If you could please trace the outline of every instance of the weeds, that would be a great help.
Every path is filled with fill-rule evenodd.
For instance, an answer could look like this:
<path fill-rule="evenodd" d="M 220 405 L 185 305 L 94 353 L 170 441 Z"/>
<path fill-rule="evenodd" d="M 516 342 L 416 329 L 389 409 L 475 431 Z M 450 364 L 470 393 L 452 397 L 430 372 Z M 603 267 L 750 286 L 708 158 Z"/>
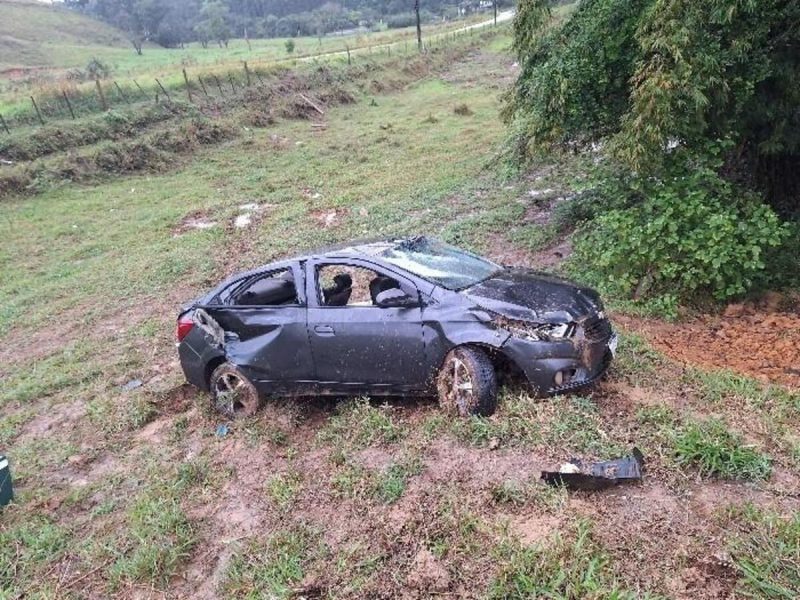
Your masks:
<path fill-rule="evenodd" d="M 391 415 L 391 408 L 387 405 L 379 407 L 372 406 L 366 397 L 348 401 L 339 407 L 337 414 L 332 417 L 327 425 L 318 435 L 318 440 L 323 443 L 331 443 L 335 445 L 345 444 L 354 448 L 362 448 L 378 444 L 386 444 L 397 442 L 403 434 L 403 430 L 393 419 Z"/>
<path fill-rule="evenodd" d="M 739 509 L 733 509 L 729 515 L 729 526 L 739 531 L 729 537 L 728 548 L 740 576 L 736 591 L 742 598 L 791 600 L 800 596 L 800 564 L 797 560 L 800 549 L 800 512 L 788 518 L 764 512 L 751 505 L 747 505 Z"/>
<path fill-rule="evenodd" d="M 228 597 L 239 598 L 289 598 L 292 594 L 292 585 L 300 581 L 304 574 L 304 565 L 308 560 L 311 546 L 316 536 L 305 527 L 297 527 L 292 529 L 278 532 L 271 536 L 265 546 L 256 541 L 235 555 L 226 573 L 222 587 Z"/>
<path fill-rule="evenodd" d="M 649 596 L 624 589 L 618 579 L 610 557 L 603 547 L 594 539 L 590 522 L 581 519 L 563 536 L 557 533 L 550 543 L 544 546 L 524 547 L 513 541 L 505 540 L 496 550 L 500 566 L 499 572 L 490 584 L 488 598 L 508 600 L 535 598 L 558 598 L 565 599 L 613 598 L 617 600 L 634 600 Z"/>
<path fill-rule="evenodd" d="M 272 501 L 282 510 L 285 510 L 291 506 L 301 487 L 302 479 L 299 473 L 294 472 L 275 475 L 270 478 L 267 484 L 267 492 Z"/>
<path fill-rule="evenodd" d="M 157 495 L 149 491 L 138 497 L 128 513 L 128 528 L 126 534 L 128 547 L 110 567 L 109 572 L 112 582 L 117 584 L 128 581 L 136 581 L 159 587 L 165 587 L 178 565 L 188 556 L 195 542 L 195 532 L 176 500 L 172 497 Z"/>
<path fill-rule="evenodd" d="M 745 443 L 741 437 L 729 431 L 721 420 L 709 419 L 705 421 L 690 421 L 678 430 L 674 437 L 674 446 L 678 464 L 697 468 L 701 475 L 735 479 L 752 480 L 767 479 L 771 473 L 771 459 Z"/>

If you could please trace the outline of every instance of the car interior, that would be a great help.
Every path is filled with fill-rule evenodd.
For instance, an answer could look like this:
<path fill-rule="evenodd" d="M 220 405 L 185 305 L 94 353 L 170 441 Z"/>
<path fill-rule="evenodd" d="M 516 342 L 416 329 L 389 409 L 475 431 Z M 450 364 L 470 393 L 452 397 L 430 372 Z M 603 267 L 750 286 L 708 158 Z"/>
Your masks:
<path fill-rule="evenodd" d="M 248 285 L 235 295 L 234 303 L 238 305 L 276 306 L 281 305 L 290 305 L 298 303 L 295 281 L 291 269 L 286 269 L 260 278 Z"/>
<path fill-rule="evenodd" d="M 381 296 L 402 293 L 399 283 L 394 279 L 365 268 L 340 265 L 326 265 L 319 268 L 318 277 L 321 288 L 321 298 L 325 306 L 337 307 L 346 306 L 378 306 Z"/>

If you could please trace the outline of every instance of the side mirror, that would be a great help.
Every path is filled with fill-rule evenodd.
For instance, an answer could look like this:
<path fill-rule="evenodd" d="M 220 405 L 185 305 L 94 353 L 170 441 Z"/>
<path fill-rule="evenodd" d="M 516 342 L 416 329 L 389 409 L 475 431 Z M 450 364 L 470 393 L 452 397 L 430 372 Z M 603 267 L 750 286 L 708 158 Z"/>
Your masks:
<path fill-rule="evenodd" d="M 392 288 L 378 294 L 375 299 L 376 306 L 383 308 L 411 308 L 420 306 L 419 299 L 411 296 L 407 294 L 402 290 L 398 288 Z"/>

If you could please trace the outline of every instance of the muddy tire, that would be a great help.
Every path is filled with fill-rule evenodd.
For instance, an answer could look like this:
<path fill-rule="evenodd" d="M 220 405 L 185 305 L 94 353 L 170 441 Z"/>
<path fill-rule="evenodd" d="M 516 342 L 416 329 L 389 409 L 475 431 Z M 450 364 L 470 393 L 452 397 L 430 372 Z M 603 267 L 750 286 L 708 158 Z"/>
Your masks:
<path fill-rule="evenodd" d="M 493 364 L 485 352 L 477 348 L 467 347 L 458 347 L 448 352 L 437 378 L 437 387 L 439 402 L 443 409 L 450 413 L 466 417 L 472 415 L 488 416 L 494 413 L 497 401 L 497 381 Z"/>
<path fill-rule="evenodd" d="M 213 408 L 220 413 L 230 418 L 238 418 L 252 416 L 257 412 L 261 404 L 259 393 L 251 382 L 232 364 L 226 362 L 217 367 L 212 373 L 209 381 Z"/>

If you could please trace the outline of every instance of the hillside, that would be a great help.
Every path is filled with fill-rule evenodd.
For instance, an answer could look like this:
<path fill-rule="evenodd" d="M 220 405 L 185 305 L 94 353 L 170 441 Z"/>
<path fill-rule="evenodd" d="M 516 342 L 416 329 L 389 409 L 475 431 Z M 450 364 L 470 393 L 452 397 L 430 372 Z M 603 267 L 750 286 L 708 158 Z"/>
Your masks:
<path fill-rule="evenodd" d="M 36 2 L 13 0 L 0 0 L 0 72 L 18 68 L 45 67 L 63 67 L 81 63 L 83 57 L 108 47 L 123 48 L 131 46 L 123 33 L 110 26 L 78 13 L 61 8 Z"/>

